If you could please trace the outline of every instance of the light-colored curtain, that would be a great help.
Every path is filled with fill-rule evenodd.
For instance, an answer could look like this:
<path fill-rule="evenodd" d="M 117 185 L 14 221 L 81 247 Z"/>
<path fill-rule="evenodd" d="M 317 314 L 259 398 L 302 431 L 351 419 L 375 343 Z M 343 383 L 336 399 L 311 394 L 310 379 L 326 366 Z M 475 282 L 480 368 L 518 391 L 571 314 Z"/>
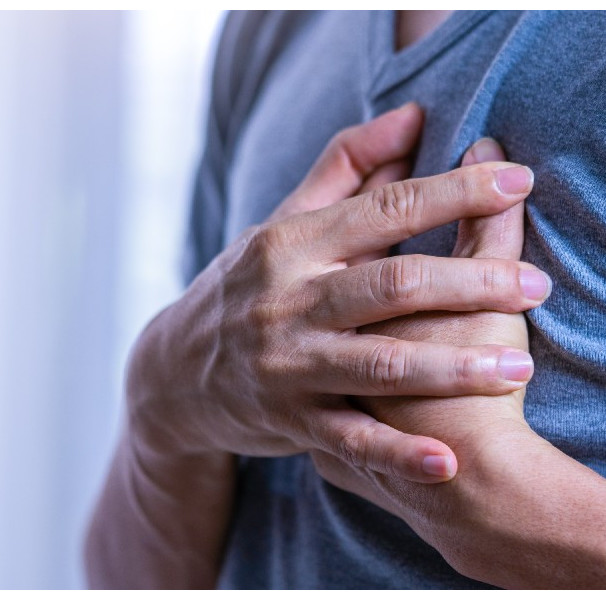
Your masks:
<path fill-rule="evenodd" d="M 85 585 L 81 567 L 82 535 L 111 453 L 120 422 L 122 374 L 128 350 L 142 324 L 180 292 L 179 267 L 190 187 L 201 143 L 204 55 L 220 11 L 176 12 L 55 12 L 1 12 L 0 22 L 0 588 L 77 588 Z"/>

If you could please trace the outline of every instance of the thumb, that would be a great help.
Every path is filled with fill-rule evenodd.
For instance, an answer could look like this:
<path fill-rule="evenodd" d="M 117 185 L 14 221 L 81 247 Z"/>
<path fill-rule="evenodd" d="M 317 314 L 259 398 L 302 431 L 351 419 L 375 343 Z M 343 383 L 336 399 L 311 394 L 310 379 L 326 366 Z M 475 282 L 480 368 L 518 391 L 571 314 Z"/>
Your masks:
<path fill-rule="evenodd" d="M 292 215 L 322 208 L 357 194 L 362 186 L 379 168 L 404 159 L 413 152 L 421 131 L 423 120 L 423 114 L 419 106 L 413 103 L 409 103 L 402 107 L 388 112 L 369 122 L 345 129 L 334 136 L 301 184 L 273 213 L 269 220 L 283 219 Z"/>
<path fill-rule="evenodd" d="M 439 440 L 424 436 L 407 434 L 376 420 L 371 416 L 359 410 L 345 406 L 330 408 L 324 406 L 314 419 L 314 449 L 326 453 L 325 458 L 331 457 L 342 465 L 339 473 L 344 474 L 343 468 L 355 468 L 382 473 L 421 483 L 437 483 L 449 480 L 455 476 L 458 466 L 454 453 L 448 446 Z M 347 485 L 333 481 L 329 475 L 330 470 L 318 469 L 321 475 L 336 485 L 347 489 Z M 326 467 L 331 464 L 324 461 Z"/>
<path fill-rule="evenodd" d="M 452 256 L 467 258 L 495 258 L 519 260 L 521 255 L 524 237 L 524 203 L 522 202 L 497 215 L 460 220 L 457 241 Z M 471 147 L 463 157 L 462 166 L 466 166 L 489 161 L 502 161 L 506 160 L 504 152 L 498 143 L 490 138 L 482 138 Z"/>

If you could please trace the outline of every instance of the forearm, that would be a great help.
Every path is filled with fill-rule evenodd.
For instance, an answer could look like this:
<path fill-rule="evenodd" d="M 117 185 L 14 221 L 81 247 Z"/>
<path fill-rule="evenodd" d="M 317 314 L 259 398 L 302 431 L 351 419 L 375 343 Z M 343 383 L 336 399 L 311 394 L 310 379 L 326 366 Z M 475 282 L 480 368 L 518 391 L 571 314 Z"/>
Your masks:
<path fill-rule="evenodd" d="M 485 445 L 471 458 L 452 488 L 436 497 L 440 502 L 456 496 L 458 506 L 467 511 L 462 527 L 455 527 L 453 533 L 465 536 L 459 545 L 472 551 L 467 556 L 455 547 L 449 549 L 463 574 L 504 588 L 565 589 L 591 588 L 604 589 L 606 582 L 606 481 L 592 471 L 562 453 L 530 431 L 511 427 L 494 446 Z"/>
<path fill-rule="evenodd" d="M 518 392 L 507 396 L 440 399 L 394 399 L 388 407 L 367 401 L 362 404 L 377 418 L 405 432 L 438 437 L 453 449 L 459 462 L 459 474 L 450 482 L 431 487 L 391 480 L 381 474 L 375 481 L 384 499 L 383 506 L 402 517 L 427 541 L 438 549 L 454 568 L 468 576 L 505 588 L 603 588 L 606 584 L 606 480 L 561 452 L 533 432 L 522 418 L 522 394 Z M 515 345 L 516 339 L 507 339 L 507 328 L 494 333 L 497 322 L 484 326 L 485 334 Z M 452 335 L 463 337 L 468 316 L 462 316 L 459 325 L 452 323 Z M 394 336 L 397 324 L 376 326 Z M 411 330 L 400 330 L 400 334 L 411 337 Z M 490 315 L 479 315 L 482 320 Z"/>
<path fill-rule="evenodd" d="M 90 587 L 108 589 L 169 589 L 214 588 L 219 570 L 233 501 L 235 474 L 235 458 L 225 452 L 194 456 L 171 457 L 139 446 L 130 431 L 124 435 L 116 454 L 104 489 L 95 511 L 86 542 L 86 568 Z"/>
<path fill-rule="evenodd" d="M 606 583 L 606 481 L 592 471 L 566 456 L 532 432 L 526 425 L 498 414 L 487 404 L 501 401 L 497 398 L 474 399 L 461 398 L 459 407 L 451 403 L 452 411 L 443 409 L 441 400 L 423 401 L 408 412 L 407 427 L 413 422 L 415 409 L 422 409 L 420 418 L 431 426 L 415 426 L 414 431 L 442 437 L 453 449 L 459 461 L 459 472 L 453 481 L 432 487 L 391 480 L 388 476 L 379 475 L 375 481 L 385 498 L 384 507 L 407 521 L 426 541 L 435 546 L 454 568 L 465 575 L 505 588 L 603 588 Z M 404 421 L 394 417 L 389 423 L 404 428 Z M 477 399 L 473 416 L 466 408 L 473 408 Z"/>

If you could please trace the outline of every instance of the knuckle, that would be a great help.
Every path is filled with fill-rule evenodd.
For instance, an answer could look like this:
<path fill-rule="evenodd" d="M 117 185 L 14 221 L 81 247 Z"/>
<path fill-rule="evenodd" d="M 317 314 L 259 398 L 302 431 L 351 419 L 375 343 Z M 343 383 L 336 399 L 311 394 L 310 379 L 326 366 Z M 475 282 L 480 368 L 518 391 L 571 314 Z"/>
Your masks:
<path fill-rule="evenodd" d="M 491 308 L 502 310 L 509 312 L 516 311 L 518 308 L 520 293 L 518 274 L 518 270 L 516 265 L 507 261 L 484 260 L 481 269 L 480 283 L 482 292 L 486 301 L 489 301 Z"/>
<path fill-rule="evenodd" d="M 477 196 L 478 188 L 478 167 L 483 168 L 478 165 L 468 167 L 454 170 L 446 175 L 446 181 L 449 195 L 458 200 L 467 201 L 472 200 Z"/>
<path fill-rule="evenodd" d="M 233 245 L 234 250 L 230 256 L 220 264 L 225 277 L 225 293 L 228 297 L 233 294 L 242 296 L 242 290 L 246 289 L 245 297 L 252 298 L 271 286 L 276 266 L 272 258 L 274 254 L 271 227 L 265 225 L 248 228 Z"/>
<path fill-rule="evenodd" d="M 291 293 L 277 292 L 269 287 L 260 291 L 243 307 L 246 314 L 246 321 L 244 325 L 248 331 L 256 333 L 261 338 L 258 343 L 275 338 L 278 328 L 282 328 L 292 322 L 300 310 L 298 299 L 294 298 Z"/>
<path fill-rule="evenodd" d="M 453 371 L 454 381 L 455 385 L 462 390 L 470 390 L 475 389 L 475 387 L 477 376 L 477 361 L 476 356 L 471 353 L 472 352 L 461 352 L 457 355 Z"/>
<path fill-rule="evenodd" d="M 495 179 L 492 165 L 479 163 L 453 172 L 459 182 L 460 189 L 465 198 L 469 200 L 482 202 L 487 208 L 496 204 L 498 207 L 502 207 L 502 196 L 495 184 Z"/>
<path fill-rule="evenodd" d="M 257 383 L 264 387 L 274 388 L 284 377 L 295 377 L 297 362 L 295 352 L 289 350 L 267 334 L 259 336 L 257 351 L 251 356 L 252 370 L 255 375 Z"/>
<path fill-rule="evenodd" d="M 427 257 L 417 254 L 407 256 L 407 263 L 405 269 L 406 273 L 405 284 L 403 290 L 405 300 L 411 302 L 416 298 L 417 302 L 424 305 L 434 295 L 435 289 L 435 284 L 431 262 Z"/>
<path fill-rule="evenodd" d="M 392 184 L 395 190 L 396 202 L 396 207 L 406 237 L 412 237 L 420 231 L 423 218 L 423 212 L 425 204 L 425 188 L 422 180 L 418 179 L 410 179 Z"/>
<path fill-rule="evenodd" d="M 386 259 L 379 264 L 377 275 L 375 280 L 370 282 L 370 287 L 374 300 L 381 305 L 391 305 L 399 301 L 403 290 L 405 286 L 405 279 L 403 271 L 401 267 L 401 262 L 391 259 Z"/>
<path fill-rule="evenodd" d="M 338 441 L 337 455 L 351 465 L 356 467 L 365 466 L 366 461 L 365 458 L 367 452 L 369 440 L 365 429 L 358 429 L 356 430 L 348 431 L 341 435 Z"/>
<path fill-rule="evenodd" d="M 356 162 L 356 152 L 353 151 L 353 141 L 355 137 L 357 128 L 353 126 L 344 129 L 340 131 L 332 137 L 328 145 L 327 150 L 329 156 L 333 157 L 340 166 L 347 170 L 352 170 L 356 172 L 366 172 L 364 166 Z"/>
<path fill-rule="evenodd" d="M 344 148 L 346 144 L 346 140 L 347 134 L 346 130 L 341 130 L 330 139 L 326 147 L 325 154 L 328 158 L 340 162 L 346 162 L 347 158 Z"/>
<path fill-rule="evenodd" d="M 277 308 L 273 302 L 260 300 L 251 304 L 247 313 L 247 324 L 250 331 L 256 332 L 264 337 L 271 329 L 277 317 Z M 260 347 L 264 347 L 264 345 L 260 343 Z M 260 342 L 264 340 L 259 340 Z"/>
<path fill-rule="evenodd" d="M 422 208 L 424 204 L 424 197 L 423 184 L 418 180 L 410 179 L 390 183 L 369 192 L 369 202 L 364 207 L 367 225 L 373 232 L 382 233 L 387 229 L 397 229 L 402 232 L 403 239 L 413 236 L 419 229 L 422 217 Z"/>
<path fill-rule="evenodd" d="M 256 248 L 263 249 L 267 245 L 269 236 L 272 235 L 269 232 L 273 225 L 260 225 L 252 227 L 247 231 L 247 246 L 251 248 Z"/>
<path fill-rule="evenodd" d="M 390 394 L 394 394 L 401 390 L 405 381 L 414 376 L 414 369 L 410 351 L 404 350 L 400 344 L 388 342 L 385 342 L 377 345 L 365 364 L 365 373 L 364 378 L 368 384 L 383 393 Z"/>
<path fill-rule="evenodd" d="M 264 262 L 273 258 L 274 256 L 279 255 L 280 238 L 279 233 L 279 225 L 269 224 L 265 224 L 256 227 L 250 231 L 247 237 L 246 244 L 245 255 L 257 261 Z"/>
<path fill-rule="evenodd" d="M 339 307 L 342 301 L 342 291 L 330 274 L 314 278 L 306 282 L 302 287 L 299 294 L 301 302 L 304 307 L 304 315 L 307 321 L 312 323 L 325 322 L 333 322 L 339 314 Z"/>
<path fill-rule="evenodd" d="M 329 142 L 328 147 L 331 151 L 337 152 L 341 152 L 347 145 L 350 137 L 352 128 L 345 128 L 341 130 L 334 135 Z"/>
<path fill-rule="evenodd" d="M 380 303 L 388 306 L 409 304 L 419 300 L 419 294 L 424 294 L 433 287 L 430 266 L 422 255 L 410 255 L 405 257 L 395 257 L 384 260 L 379 267 L 377 282 L 374 287 L 371 286 L 375 300 Z"/>
<path fill-rule="evenodd" d="M 393 225 L 394 222 L 400 222 L 405 215 L 406 211 L 406 202 L 402 202 L 402 182 L 394 182 L 375 189 L 370 194 L 370 211 L 369 216 L 371 224 L 375 226 L 378 231 L 383 231 L 386 225 Z"/>
<path fill-rule="evenodd" d="M 293 314 L 292 309 L 278 299 L 265 298 L 257 301 L 248 308 L 245 323 L 241 324 L 247 331 L 248 346 L 246 353 L 252 371 L 261 385 L 274 385 L 285 375 L 296 376 L 300 362 L 299 358 L 300 346 L 294 335 L 292 325 Z"/>
<path fill-rule="evenodd" d="M 319 284 L 317 280 L 311 279 L 298 286 L 296 291 L 297 303 L 296 310 L 307 323 L 314 323 L 319 319 L 321 321 L 332 317 L 337 312 L 337 301 L 338 295 L 332 291 L 332 284 L 325 281 Z"/>
<path fill-rule="evenodd" d="M 504 310 L 507 312 L 518 312 L 524 301 L 525 297 L 525 293 L 522 287 L 522 283 L 520 277 L 520 263 L 511 261 L 504 261 L 504 271 L 503 280 L 506 292 L 502 295 L 505 301 L 505 306 Z M 511 290 L 515 290 L 517 294 L 515 297 L 511 292 Z"/>
<path fill-rule="evenodd" d="M 482 263 L 481 272 L 481 287 L 483 294 L 487 297 L 492 297 L 500 291 L 499 278 L 499 270 L 493 261 L 487 261 Z"/>

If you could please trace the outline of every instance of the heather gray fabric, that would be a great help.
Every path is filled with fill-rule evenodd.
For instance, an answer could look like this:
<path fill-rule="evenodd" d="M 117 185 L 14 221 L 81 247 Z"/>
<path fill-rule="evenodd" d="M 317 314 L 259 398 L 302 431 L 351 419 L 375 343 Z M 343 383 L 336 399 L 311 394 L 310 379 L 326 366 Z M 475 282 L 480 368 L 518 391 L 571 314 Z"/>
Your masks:
<path fill-rule="evenodd" d="M 606 476 L 606 53 L 606 13 L 458 12 L 424 40 L 394 55 L 394 18 L 391 12 L 356 12 L 232 15 L 218 54 L 209 142 L 196 187 L 188 265 L 190 278 L 247 225 L 262 221 L 301 179 L 331 136 L 342 127 L 365 120 L 413 99 L 426 109 L 426 126 L 413 175 L 421 176 L 443 172 L 459 165 L 464 149 L 484 135 L 501 141 L 510 159 L 530 166 L 535 172 L 535 188 L 527 203 L 526 236 L 523 257 L 551 274 L 555 291 L 545 305 L 528 314 L 532 353 L 537 371 L 528 389 L 525 407 L 528 422 L 541 435 L 578 460 Z M 402 522 L 372 505 L 326 484 L 316 475 L 308 458 L 300 456 L 282 459 L 242 459 L 238 505 L 220 585 L 227 588 L 467 588 L 484 586 L 458 575 Z M 406 243 L 401 251 L 447 256 L 453 248 L 456 226 L 438 229 Z"/>

